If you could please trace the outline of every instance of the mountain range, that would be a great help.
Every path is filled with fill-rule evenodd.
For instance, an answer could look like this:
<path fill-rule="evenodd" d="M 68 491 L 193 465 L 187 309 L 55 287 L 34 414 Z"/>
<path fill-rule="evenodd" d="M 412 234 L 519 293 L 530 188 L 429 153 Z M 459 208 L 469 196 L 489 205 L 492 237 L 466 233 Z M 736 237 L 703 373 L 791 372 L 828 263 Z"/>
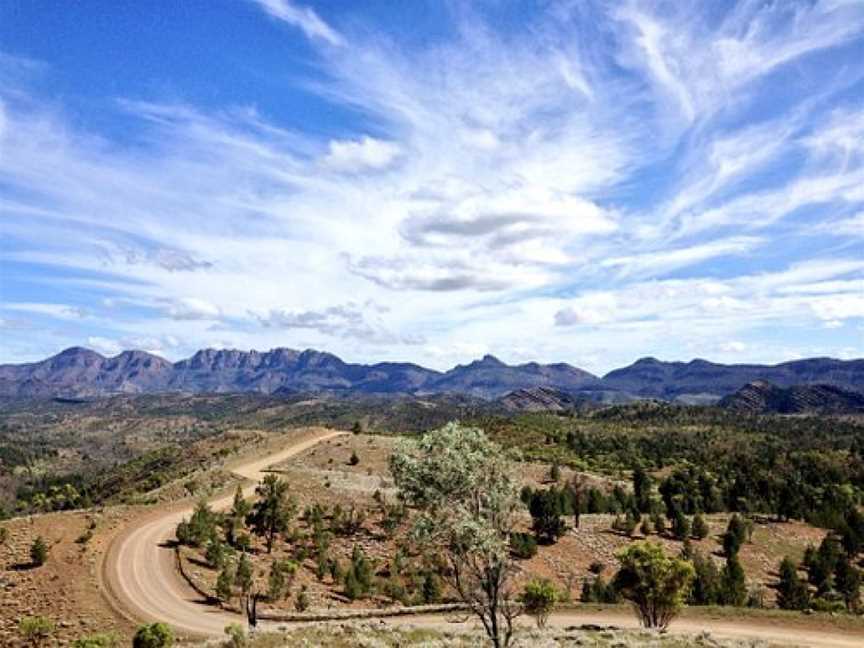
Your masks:
<path fill-rule="evenodd" d="M 319 393 L 344 394 L 408 394 L 416 396 L 455 393 L 492 400 L 520 390 L 535 390 L 516 395 L 523 400 L 545 400 L 552 392 L 537 392 L 537 387 L 562 393 L 572 398 L 618 403 L 647 398 L 694 403 L 711 403 L 755 381 L 762 380 L 782 388 L 803 385 L 823 384 L 864 392 L 864 359 L 846 360 L 815 358 L 770 365 L 741 364 L 725 365 L 696 359 L 690 362 L 665 362 L 649 357 L 600 377 L 565 363 L 507 365 L 491 355 L 441 373 L 412 363 L 387 362 L 367 365 L 348 363 L 328 352 L 279 348 L 267 352 L 207 349 L 196 352 L 192 357 L 174 363 L 144 351 L 126 351 L 109 358 L 89 349 L 73 347 L 45 360 L 28 364 L 0 365 L 0 396 L 37 398 L 62 397 L 86 398 L 117 394 L 174 392 L 203 393 L 256 392 L 270 394 Z"/>

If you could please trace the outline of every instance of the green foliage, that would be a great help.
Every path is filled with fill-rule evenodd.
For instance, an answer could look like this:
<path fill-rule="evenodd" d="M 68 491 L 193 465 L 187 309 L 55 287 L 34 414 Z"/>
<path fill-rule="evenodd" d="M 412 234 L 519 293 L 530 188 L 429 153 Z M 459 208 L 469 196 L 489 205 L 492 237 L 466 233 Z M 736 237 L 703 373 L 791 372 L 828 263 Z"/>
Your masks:
<path fill-rule="evenodd" d="M 653 529 L 649 516 L 642 516 L 641 524 L 640 525 L 639 530 L 642 535 L 646 537 L 650 535 L 653 531 Z"/>
<path fill-rule="evenodd" d="M 694 579 L 687 602 L 692 605 L 721 605 L 721 575 L 720 571 L 712 559 L 697 551 L 692 556 L 692 562 L 694 569 Z"/>
<path fill-rule="evenodd" d="M 215 590 L 216 598 L 221 602 L 230 602 L 233 596 L 233 589 L 236 579 L 236 570 L 232 562 L 228 561 L 223 566 L 216 581 Z"/>
<path fill-rule="evenodd" d="M 19 619 L 18 626 L 18 630 L 24 641 L 35 647 L 43 645 L 50 637 L 54 633 L 55 627 L 54 623 L 48 619 L 42 616 L 25 616 Z"/>
<path fill-rule="evenodd" d="M 651 513 L 651 523 L 654 529 L 658 536 L 664 536 L 667 530 L 667 521 L 665 517 L 662 513 L 656 512 Z"/>
<path fill-rule="evenodd" d="M 559 599 L 559 593 L 551 582 L 547 579 L 532 579 L 525 586 L 520 598 L 526 613 L 534 617 L 539 628 L 544 628 L 549 617 Z"/>
<path fill-rule="evenodd" d="M 538 550 L 537 546 L 537 542 L 535 538 L 532 534 L 521 532 L 513 532 L 510 537 L 510 548 L 513 556 L 520 559 L 529 559 L 536 555 Z"/>
<path fill-rule="evenodd" d="M 286 596 L 299 564 L 289 560 L 274 560 L 271 565 L 268 580 L 268 597 L 270 601 L 276 601 Z"/>
<path fill-rule="evenodd" d="M 241 591 L 244 596 L 250 591 L 253 584 L 253 567 L 248 555 L 244 553 L 241 555 L 236 567 L 235 574 L 234 583 Z"/>
<path fill-rule="evenodd" d="M 600 572 L 593 572 L 597 575 L 592 579 L 586 579 L 583 583 L 580 600 L 585 603 L 592 603 L 615 604 L 621 602 L 621 597 L 619 593 L 616 589 L 614 583 L 608 583 L 602 576 Z"/>
<path fill-rule="evenodd" d="M 691 524 L 680 508 L 675 508 L 671 516 L 672 522 L 672 533 L 675 538 L 679 540 L 683 540 L 689 537 L 691 532 Z"/>
<path fill-rule="evenodd" d="M 653 480 L 640 465 L 633 472 L 632 476 L 634 497 L 636 509 L 640 512 L 647 513 L 651 511 L 651 498 L 653 486 Z"/>
<path fill-rule="evenodd" d="M 794 610 L 807 610 L 810 605 L 810 594 L 806 583 L 798 576 L 797 567 L 790 557 L 785 557 L 781 562 L 779 568 L 779 581 L 777 587 L 777 604 L 781 609 Z"/>
<path fill-rule="evenodd" d="M 862 575 L 860 570 L 851 564 L 847 556 L 843 555 L 835 567 L 835 587 L 838 593 L 842 596 L 848 611 L 855 613 L 860 609 L 860 594 Z"/>
<path fill-rule="evenodd" d="M 30 550 L 30 556 L 32 564 L 37 567 L 44 565 L 48 558 L 49 549 L 45 540 L 40 536 L 38 536 L 31 545 Z"/>
<path fill-rule="evenodd" d="M 710 531 L 709 527 L 701 513 L 697 513 L 693 518 L 691 530 L 693 537 L 700 540 L 704 539 L 709 535 Z"/>
<path fill-rule="evenodd" d="M 644 627 L 665 629 L 681 608 L 689 590 L 694 576 L 694 568 L 689 562 L 666 556 L 660 544 L 647 541 L 633 542 L 616 555 L 620 563 L 620 568 L 615 578 L 615 587 L 624 597 L 632 602 Z"/>
<path fill-rule="evenodd" d="M 424 604 L 432 604 L 440 601 L 442 594 L 442 587 L 440 579 L 433 571 L 429 570 L 424 572 L 421 587 L 422 600 Z"/>
<path fill-rule="evenodd" d="M 295 610 L 299 612 L 305 612 L 310 606 L 310 602 L 308 593 L 306 585 L 303 585 L 295 600 Z"/>
<path fill-rule="evenodd" d="M 561 477 L 561 471 L 559 463 L 557 461 L 552 464 L 549 473 L 549 477 L 551 481 L 556 483 L 560 481 Z"/>
<path fill-rule="evenodd" d="M 238 483 L 234 496 L 231 509 L 223 516 L 222 524 L 225 534 L 225 539 L 228 544 L 236 549 L 245 550 L 249 547 L 242 548 L 238 539 L 242 537 L 246 518 L 251 511 L 251 507 L 248 501 L 244 498 L 242 488 Z"/>
<path fill-rule="evenodd" d="M 359 545 L 355 545 L 353 549 L 351 562 L 346 572 L 344 579 L 344 589 L 346 597 L 350 600 L 354 600 L 362 597 L 370 593 L 373 587 L 373 570 L 371 564 Z"/>
<path fill-rule="evenodd" d="M 736 553 L 727 558 L 724 568 L 721 574 L 720 589 L 720 603 L 726 605 L 740 607 L 745 605 L 748 594 L 745 574 Z"/>
<path fill-rule="evenodd" d="M 218 517 L 210 508 L 206 501 L 202 500 L 197 504 L 189 521 L 183 520 L 179 523 L 175 533 L 178 541 L 183 544 L 195 547 L 199 547 L 216 538 L 216 525 Z"/>
<path fill-rule="evenodd" d="M 538 490 L 531 493 L 528 505 L 532 520 L 532 529 L 539 543 L 551 544 L 556 542 L 566 531 L 566 525 L 561 517 L 565 511 L 565 505 L 566 491 L 559 491 L 553 487 L 547 490 Z"/>
<path fill-rule="evenodd" d="M 296 504 L 288 495 L 288 484 L 273 474 L 268 474 L 256 488 L 258 499 L 253 506 L 247 521 L 252 527 L 255 533 L 265 538 L 268 553 L 271 553 L 276 534 L 286 531 L 296 511 Z"/>
<path fill-rule="evenodd" d="M 243 626 L 234 622 L 224 628 L 224 633 L 229 637 L 225 644 L 225 648 L 243 648 L 247 642 L 247 637 L 246 632 Z"/>
<path fill-rule="evenodd" d="M 818 596 L 826 594 L 834 589 L 834 573 L 843 556 L 843 551 L 839 541 L 829 535 L 821 543 L 818 549 L 811 555 L 808 565 L 808 578 L 810 583 L 816 590 Z"/>
<path fill-rule="evenodd" d="M 168 648 L 173 645 L 173 633 L 168 625 L 159 622 L 140 626 L 133 637 L 133 648 Z"/>
<path fill-rule="evenodd" d="M 71 648 L 117 648 L 120 644 L 120 640 L 117 634 L 113 633 L 98 633 L 92 635 L 74 640 L 71 645 Z"/>
<path fill-rule="evenodd" d="M 5 546 L 8 541 L 9 533 L 8 528 L 4 526 L 0 526 L 0 546 Z"/>
<path fill-rule="evenodd" d="M 229 546 L 223 543 L 214 537 L 208 541 L 205 553 L 205 559 L 210 566 L 215 569 L 222 569 L 225 564 L 231 557 L 231 551 Z"/>
<path fill-rule="evenodd" d="M 519 501 L 511 455 L 494 443 L 479 429 L 466 428 L 454 423 L 416 439 L 399 443 L 390 459 L 390 469 L 401 496 L 406 503 L 419 509 L 412 530 L 413 539 L 424 545 L 430 553 L 446 555 L 450 568 L 444 575 L 459 597 L 481 620 L 493 645 L 497 647 L 509 645 L 514 629 L 515 606 L 509 601 L 510 583 L 513 573 L 509 543 L 514 526 Z"/>

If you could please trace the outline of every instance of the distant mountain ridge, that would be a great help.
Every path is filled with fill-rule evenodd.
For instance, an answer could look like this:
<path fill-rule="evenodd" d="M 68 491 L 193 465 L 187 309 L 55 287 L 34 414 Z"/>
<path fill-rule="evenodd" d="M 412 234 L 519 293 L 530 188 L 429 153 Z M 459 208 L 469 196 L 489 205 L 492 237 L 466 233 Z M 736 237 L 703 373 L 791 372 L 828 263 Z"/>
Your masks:
<path fill-rule="evenodd" d="M 533 407 L 530 402 L 562 402 L 572 399 L 618 402 L 647 398 L 709 404 L 759 379 L 785 388 L 797 385 L 825 384 L 864 392 L 864 360 L 808 359 L 772 365 L 723 365 L 701 360 L 686 362 L 663 362 L 649 357 L 600 377 L 566 363 L 509 365 L 490 355 L 441 373 L 412 363 L 386 362 L 368 365 L 345 362 L 334 354 L 310 349 L 302 351 L 280 347 L 266 352 L 219 349 L 202 349 L 189 358 L 174 363 L 144 351 L 125 351 L 111 358 L 89 349 L 75 346 L 43 361 L 16 365 L 0 365 L 0 396 L 89 398 L 115 394 L 175 392 L 204 393 L 258 392 L 266 394 L 318 393 L 376 394 L 459 394 L 493 400 L 524 389 L 512 401 L 514 407 Z"/>

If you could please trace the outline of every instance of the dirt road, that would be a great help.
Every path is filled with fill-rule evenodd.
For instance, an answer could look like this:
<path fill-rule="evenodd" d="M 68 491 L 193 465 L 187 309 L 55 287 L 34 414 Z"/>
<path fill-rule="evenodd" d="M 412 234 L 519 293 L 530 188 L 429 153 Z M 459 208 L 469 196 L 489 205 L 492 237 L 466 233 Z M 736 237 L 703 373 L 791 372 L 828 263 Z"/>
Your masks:
<path fill-rule="evenodd" d="M 726 619 L 700 618 L 698 609 L 690 608 L 685 614 L 674 621 L 669 631 L 673 634 L 698 634 L 705 631 L 718 638 L 743 640 L 748 639 L 761 640 L 785 647 L 797 646 L 819 648 L 862 648 L 864 644 L 864 634 L 833 628 L 823 619 L 819 620 L 802 618 L 800 623 L 789 624 L 788 620 L 780 619 L 743 617 L 737 620 L 733 617 Z M 590 625 L 635 629 L 639 627 L 635 615 L 622 610 L 562 610 L 552 615 L 548 622 L 550 626 L 559 627 Z M 394 619 L 393 624 L 452 630 L 460 625 L 448 621 L 442 614 L 430 614 Z M 523 617 L 518 620 L 523 624 L 530 624 L 530 619 Z M 469 619 L 468 624 L 475 623 Z"/>
<path fill-rule="evenodd" d="M 206 604 L 178 573 L 175 564 L 175 553 L 168 543 L 173 540 L 177 524 L 192 513 L 192 506 L 188 504 L 160 509 L 137 520 L 114 538 L 104 558 L 101 571 L 102 583 L 110 602 L 119 612 L 135 621 L 164 621 L 183 634 L 213 636 L 221 636 L 226 625 L 240 621 L 240 617 Z M 323 441 L 347 433 L 319 428 L 311 430 L 290 446 L 261 458 L 227 467 L 234 473 L 250 481 L 243 493 L 250 495 L 268 467 L 298 454 Z M 210 501 L 215 510 L 226 508 L 231 504 L 233 494 Z"/>
<path fill-rule="evenodd" d="M 185 581 L 176 570 L 174 550 L 168 546 L 181 519 L 191 514 L 191 506 L 187 504 L 157 510 L 137 520 L 114 538 L 104 558 L 101 569 L 103 586 L 112 606 L 135 622 L 163 620 L 183 635 L 223 636 L 225 625 L 242 621 L 240 617 L 207 604 Z M 760 639 L 784 646 L 812 646 L 816 648 L 861 648 L 864 644 L 864 635 L 832 627 L 824 620 L 802 619 L 793 625 L 783 618 L 701 618 L 698 611 L 691 609 L 687 615 L 674 621 L 671 631 L 677 633 L 697 633 L 705 630 L 718 637 Z M 251 482 L 243 490 L 249 496 L 268 467 L 298 454 L 321 442 L 344 433 L 319 428 L 310 430 L 290 446 L 261 458 L 229 466 L 229 470 Z M 556 626 L 577 626 L 585 624 L 613 625 L 625 628 L 637 627 L 634 616 L 617 610 L 605 611 L 565 610 L 553 615 L 549 622 Z M 454 628 L 443 614 L 393 618 L 394 624 L 430 627 Z M 233 496 L 224 496 L 210 502 L 215 509 L 228 508 Z"/>

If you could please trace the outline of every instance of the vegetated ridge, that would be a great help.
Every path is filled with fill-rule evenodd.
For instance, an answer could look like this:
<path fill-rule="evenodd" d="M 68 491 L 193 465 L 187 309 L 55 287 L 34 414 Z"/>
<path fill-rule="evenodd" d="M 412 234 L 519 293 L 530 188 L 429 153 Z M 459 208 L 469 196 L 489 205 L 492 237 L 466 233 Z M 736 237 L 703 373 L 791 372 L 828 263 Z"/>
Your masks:
<path fill-rule="evenodd" d="M 754 414 L 796 414 L 803 413 L 826 414 L 864 413 L 864 394 L 834 385 L 798 385 L 787 388 L 782 388 L 765 381 L 754 381 L 722 399 L 718 404 L 727 409 Z"/>
<path fill-rule="evenodd" d="M 565 363 L 507 365 L 491 355 L 441 373 L 412 363 L 387 362 L 368 365 L 349 363 L 330 353 L 313 350 L 274 349 L 268 352 L 206 349 L 175 363 L 143 351 L 125 351 L 114 357 L 105 357 L 87 348 L 73 347 L 43 361 L 16 365 L 0 365 L 0 397 L 91 398 L 114 394 L 165 393 L 221 393 L 252 392 L 281 395 L 304 393 L 315 394 L 408 394 L 418 396 L 434 394 L 457 394 L 493 400 L 514 392 L 542 388 L 561 393 L 556 398 L 619 402 L 650 398 L 697 404 L 712 403 L 754 381 L 763 380 L 781 387 L 822 384 L 857 391 L 864 391 L 864 359 L 846 360 L 815 358 L 770 365 L 724 365 L 697 359 L 690 362 L 663 362 L 649 357 L 600 377 Z M 549 400 L 551 392 L 518 394 L 511 404 L 518 410 L 529 401 Z"/>

